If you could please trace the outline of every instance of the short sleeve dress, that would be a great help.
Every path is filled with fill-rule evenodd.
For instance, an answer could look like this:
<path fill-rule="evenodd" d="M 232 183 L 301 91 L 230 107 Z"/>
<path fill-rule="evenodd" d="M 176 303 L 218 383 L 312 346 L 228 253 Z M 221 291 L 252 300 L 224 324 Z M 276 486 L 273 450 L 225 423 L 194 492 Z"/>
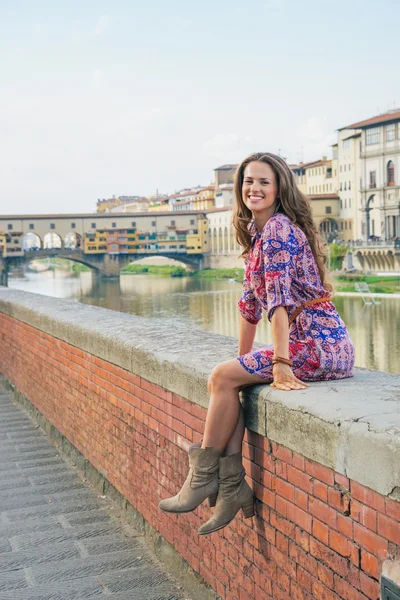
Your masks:
<path fill-rule="evenodd" d="M 264 308 L 270 321 L 277 306 L 285 306 L 289 317 L 307 302 L 319 298 L 324 298 L 330 295 L 322 285 L 317 266 L 310 246 L 304 232 L 282 213 L 276 213 L 268 221 L 261 232 L 256 232 L 252 240 L 252 245 L 246 260 L 242 295 L 237 306 L 241 314 L 248 322 L 255 324 L 260 320 Z M 354 347 L 345 325 L 331 300 L 304 308 L 291 324 L 289 331 L 289 355 L 292 361 L 293 372 L 300 379 L 306 381 L 334 380 L 353 376 Z M 269 381 L 273 381 L 272 368 L 273 346 L 267 346 L 239 357 L 238 360 L 247 371 Z"/>

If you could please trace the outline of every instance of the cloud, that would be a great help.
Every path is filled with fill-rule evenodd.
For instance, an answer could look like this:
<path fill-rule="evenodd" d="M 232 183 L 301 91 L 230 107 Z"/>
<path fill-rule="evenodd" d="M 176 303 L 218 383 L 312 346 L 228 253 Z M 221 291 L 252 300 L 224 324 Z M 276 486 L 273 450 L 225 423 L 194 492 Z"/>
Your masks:
<path fill-rule="evenodd" d="M 304 151 L 306 158 L 313 159 L 319 158 L 323 155 L 329 155 L 330 151 L 330 146 L 337 141 L 337 135 L 332 129 L 326 117 L 312 116 L 299 126 L 296 132 L 296 138 L 300 143 Z"/>
<path fill-rule="evenodd" d="M 96 88 L 100 86 L 104 78 L 104 74 L 103 73 L 100 69 L 97 69 L 93 71 L 93 72 L 89 82 L 89 85 Z"/>
<path fill-rule="evenodd" d="M 207 150 L 220 152 L 221 151 L 229 151 L 233 150 L 240 149 L 251 144 L 253 142 L 249 136 L 241 136 L 235 133 L 231 133 L 229 134 L 217 134 L 211 139 L 204 142 L 202 146 L 203 149 Z"/>
<path fill-rule="evenodd" d="M 109 25 L 109 19 L 108 15 L 102 15 L 98 20 L 94 29 L 93 33 L 94 37 L 98 37 L 102 36 L 107 29 Z"/>

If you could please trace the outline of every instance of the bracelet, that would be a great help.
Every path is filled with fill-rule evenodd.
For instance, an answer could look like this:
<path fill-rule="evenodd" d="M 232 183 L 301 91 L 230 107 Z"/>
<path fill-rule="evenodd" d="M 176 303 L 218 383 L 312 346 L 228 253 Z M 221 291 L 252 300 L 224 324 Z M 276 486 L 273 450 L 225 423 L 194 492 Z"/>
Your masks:
<path fill-rule="evenodd" d="M 272 359 L 272 364 L 274 365 L 278 363 L 280 363 L 288 365 L 290 367 L 292 367 L 292 360 L 277 356 L 274 356 Z"/>

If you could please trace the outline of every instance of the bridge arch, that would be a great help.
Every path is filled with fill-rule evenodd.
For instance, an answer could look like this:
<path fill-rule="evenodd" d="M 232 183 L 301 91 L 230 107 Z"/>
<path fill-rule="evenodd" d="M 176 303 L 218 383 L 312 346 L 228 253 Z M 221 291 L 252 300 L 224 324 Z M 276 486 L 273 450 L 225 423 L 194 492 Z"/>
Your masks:
<path fill-rule="evenodd" d="M 213 228 L 212 237 L 212 253 L 215 254 L 217 253 L 218 247 L 217 231 L 216 227 Z"/>
<path fill-rule="evenodd" d="M 82 248 L 83 250 L 83 245 L 82 236 L 80 235 L 75 231 L 71 231 L 64 237 L 63 244 L 65 248 L 75 248 L 77 249 Z"/>
<path fill-rule="evenodd" d="M 326 218 L 320 222 L 319 228 L 321 236 L 326 240 L 329 241 L 333 240 L 337 236 L 338 230 L 338 223 L 332 218 Z"/>
<path fill-rule="evenodd" d="M 39 250 L 43 248 L 43 242 L 39 235 L 34 231 L 30 231 L 24 235 L 22 239 L 22 245 L 24 249 L 24 250 L 37 249 Z"/>
<path fill-rule="evenodd" d="M 218 249 L 217 253 L 220 254 L 224 253 L 223 252 L 223 238 L 222 227 L 219 227 L 218 230 Z"/>
<path fill-rule="evenodd" d="M 43 249 L 56 249 L 63 248 L 63 241 L 60 235 L 54 231 L 51 231 L 46 233 L 43 238 Z"/>

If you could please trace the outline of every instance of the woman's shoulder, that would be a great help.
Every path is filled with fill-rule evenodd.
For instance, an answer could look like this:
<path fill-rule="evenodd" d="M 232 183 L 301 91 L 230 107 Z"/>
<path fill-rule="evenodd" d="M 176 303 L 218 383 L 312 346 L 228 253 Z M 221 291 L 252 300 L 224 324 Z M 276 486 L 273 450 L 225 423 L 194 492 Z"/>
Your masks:
<path fill-rule="evenodd" d="M 288 216 L 283 213 L 275 213 L 267 222 L 262 232 L 264 240 L 278 239 L 281 241 L 296 241 L 300 243 L 304 241 L 305 235 L 303 231 L 298 226 L 294 224 Z"/>

